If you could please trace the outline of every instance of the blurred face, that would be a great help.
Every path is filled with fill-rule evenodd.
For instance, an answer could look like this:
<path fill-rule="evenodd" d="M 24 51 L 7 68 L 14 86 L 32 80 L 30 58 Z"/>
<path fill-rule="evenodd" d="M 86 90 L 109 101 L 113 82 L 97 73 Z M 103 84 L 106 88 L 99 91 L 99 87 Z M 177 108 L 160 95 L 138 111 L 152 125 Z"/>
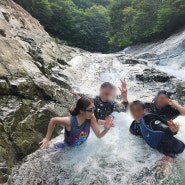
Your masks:
<path fill-rule="evenodd" d="M 139 106 L 136 105 L 132 106 L 132 108 L 130 110 L 133 117 L 138 123 L 142 120 L 141 119 L 143 116 L 145 112 L 145 109 L 143 109 Z"/>
<path fill-rule="evenodd" d="M 162 94 L 158 95 L 158 96 L 155 103 L 156 103 L 156 106 L 159 110 L 160 109 L 168 105 L 169 101 L 169 99 L 166 95 Z"/>
<path fill-rule="evenodd" d="M 85 109 L 87 110 L 83 111 L 86 119 L 91 119 L 94 113 L 95 108 L 94 103 L 92 103 Z"/>
<path fill-rule="evenodd" d="M 104 87 L 106 88 L 101 88 L 100 91 L 100 96 L 103 101 L 107 101 L 113 98 L 114 96 L 115 98 L 116 90 L 112 89 L 109 87 Z"/>

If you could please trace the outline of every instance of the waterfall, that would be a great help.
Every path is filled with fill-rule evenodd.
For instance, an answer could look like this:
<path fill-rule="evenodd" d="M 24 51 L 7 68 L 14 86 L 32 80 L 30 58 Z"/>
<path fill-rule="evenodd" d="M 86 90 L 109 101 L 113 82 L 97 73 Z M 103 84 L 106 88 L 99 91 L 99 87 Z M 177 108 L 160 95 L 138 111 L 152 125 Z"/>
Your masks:
<path fill-rule="evenodd" d="M 51 148 L 37 151 L 27 157 L 21 165 L 14 168 L 11 176 L 10 183 L 18 185 L 31 185 L 35 184 L 54 185 L 110 185 L 141 184 L 145 185 L 168 184 L 175 184 L 184 185 L 185 176 L 184 178 L 185 169 L 184 165 L 185 159 L 185 153 L 179 156 L 175 159 L 168 162 L 162 162 L 163 155 L 149 147 L 141 138 L 134 136 L 129 133 L 129 129 L 132 119 L 129 113 L 114 113 L 115 128 L 111 129 L 104 138 L 100 140 L 96 138 L 92 130 L 86 143 L 76 148 L 68 148 L 61 151 L 57 151 Z M 101 82 L 109 81 L 113 83 L 118 87 L 121 79 L 125 78 L 128 86 L 128 97 L 130 101 L 137 99 L 145 101 L 151 101 L 156 93 L 160 89 L 168 89 L 171 85 L 167 82 L 165 83 L 155 82 L 143 84 L 145 83 L 136 80 L 135 74 L 140 73 L 149 67 L 140 63 L 134 64 L 125 64 L 125 57 L 120 54 L 110 54 L 108 55 L 87 53 L 82 56 L 78 56 L 72 59 L 69 63 L 70 67 L 67 67 L 62 73 L 70 78 L 69 80 L 76 91 L 94 96 L 98 94 Z M 177 137 L 185 142 L 185 117 L 181 117 L 177 118 L 181 128 Z M 61 135 L 54 139 L 51 144 L 63 140 L 63 132 Z"/>

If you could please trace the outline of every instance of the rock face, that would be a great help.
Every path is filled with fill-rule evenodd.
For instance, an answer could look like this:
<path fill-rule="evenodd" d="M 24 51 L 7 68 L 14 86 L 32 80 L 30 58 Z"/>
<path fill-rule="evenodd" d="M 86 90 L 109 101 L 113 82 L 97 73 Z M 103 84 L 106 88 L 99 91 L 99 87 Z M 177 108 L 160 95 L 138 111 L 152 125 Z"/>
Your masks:
<path fill-rule="evenodd" d="M 0 183 L 5 182 L 10 171 L 9 168 L 13 166 L 18 160 L 37 149 L 39 140 L 44 137 L 48 123 L 51 117 L 56 116 L 65 116 L 71 107 L 75 98 L 68 92 L 70 85 L 68 82 L 67 77 L 62 74 L 62 70 L 68 65 L 67 61 L 77 55 L 80 51 L 76 49 L 69 48 L 65 46 L 58 46 L 50 36 L 45 31 L 36 19 L 32 18 L 31 15 L 11 0 L 0 1 L 0 129 L 1 133 L 0 146 Z"/>
<path fill-rule="evenodd" d="M 129 78 L 131 86 L 135 83 L 135 78 L 138 80 L 136 86 L 132 86 L 135 94 L 145 88 L 151 93 L 153 92 L 153 85 L 157 86 L 156 91 L 163 87 L 168 88 L 170 83 L 175 92 L 177 90 L 178 99 L 184 103 L 185 84 L 175 79 L 146 66 L 144 60 L 139 60 L 135 58 L 120 55 L 100 56 L 96 54 L 92 57 L 90 53 L 77 63 L 78 70 L 76 75 L 76 68 L 75 64 L 72 69 L 69 66 L 71 59 L 78 55 L 82 56 L 84 52 L 79 49 L 71 48 L 65 46 L 57 45 L 49 35 L 44 30 L 37 20 L 33 18 L 23 9 L 11 0 L 1 0 L 0 3 L 0 129 L 1 133 L 0 144 L 0 184 L 6 182 L 11 171 L 11 167 L 22 158 L 38 149 L 38 143 L 45 135 L 48 123 L 51 117 L 56 116 L 64 116 L 68 115 L 68 111 L 74 103 L 76 97 L 72 96 L 69 91 L 71 85 L 68 78 L 68 74 L 71 74 L 71 80 L 72 78 L 79 87 L 82 82 L 87 84 L 86 90 L 92 91 L 88 87 L 94 88 L 97 92 L 97 84 L 98 74 L 108 72 L 110 78 L 104 78 L 108 81 L 113 80 L 116 72 L 120 74 L 126 70 L 125 76 Z M 41 158 L 44 151 L 38 151 L 39 156 L 36 155 L 36 166 L 40 169 L 37 162 L 37 157 L 43 164 L 49 166 Z M 139 97 L 147 97 L 145 90 Z M 34 177 L 28 169 L 25 174 Z M 147 57 L 153 57 L 152 53 L 147 53 Z M 26 178 L 21 170 L 21 178 Z M 46 178 L 50 171 L 46 169 Z M 32 162 L 31 159 L 27 165 L 31 166 Z M 41 175 L 36 171 L 33 172 L 38 176 Z M 34 183 L 41 184 L 42 180 Z M 120 62 L 126 66 L 120 66 Z M 64 74 L 65 69 L 69 71 Z M 54 135 L 58 134 L 56 129 Z M 57 167 L 56 175 L 59 171 Z M 17 172 L 14 176 L 16 180 Z M 58 165 L 58 157 L 56 161 Z M 94 60 L 98 61 L 95 64 Z M 23 172 L 26 169 L 22 168 Z M 21 185 L 24 183 L 20 182 Z"/>
<path fill-rule="evenodd" d="M 136 74 L 136 78 L 138 81 L 149 82 L 166 82 L 170 81 L 170 77 L 166 74 L 165 73 L 161 73 L 158 71 L 154 69 L 144 69 L 142 74 Z"/>

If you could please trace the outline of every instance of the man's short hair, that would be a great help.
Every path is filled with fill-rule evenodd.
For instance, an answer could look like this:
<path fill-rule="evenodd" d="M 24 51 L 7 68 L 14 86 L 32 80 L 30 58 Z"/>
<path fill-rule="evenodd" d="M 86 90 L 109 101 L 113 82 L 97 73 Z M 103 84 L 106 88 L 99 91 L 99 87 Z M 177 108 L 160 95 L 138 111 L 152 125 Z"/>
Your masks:
<path fill-rule="evenodd" d="M 100 88 L 102 89 L 105 88 L 109 88 L 113 90 L 117 88 L 111 83 L 109 82 L 104 82 L 101 86 Z"/>
<path fill-rule="evenodd" d="M 131 103 L 130 104 L 130 109 L 132 109 L 132 107 L 137 106 L 144 110 L 145 108 L 145 107 L 144 103 L 139 100 L 136 100 Z"/>

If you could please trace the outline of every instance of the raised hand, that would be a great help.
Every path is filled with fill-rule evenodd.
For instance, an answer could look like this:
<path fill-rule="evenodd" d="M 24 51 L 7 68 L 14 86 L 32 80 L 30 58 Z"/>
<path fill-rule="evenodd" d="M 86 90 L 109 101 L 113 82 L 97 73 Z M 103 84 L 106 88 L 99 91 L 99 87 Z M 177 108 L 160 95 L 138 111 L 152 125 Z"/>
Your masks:
<path fill-rule="evenodd" d="M 121 85 L 122 89 L 126 89 L 127 88 L 127 84 L 125 80 L 125 77 L 124 80 L 120 79 L 121 83 Z"/>
<path fill-rule="evenodd" d="M 123 95 L 124 100 L 127 100 L 127 84 L 125 80 L 124 78 L 124 80 L 120 80 L 121 82 L 121 87 L 119 87 L 119 91 L 120 90 L 122 97 Z"/>
<path fill-rule="evenodd" d="M 171 131 L 175 133 L 178 132 L 179 128 L 179 125 L 172 120 L 170 120 L 167 122 L 169 126 Z"/>
<path fill-rule="evenodd" d="M 44 138 L 40 143 L 39 142 L 40 148 L 44 149 L 45 148 L 49 145 L 50 140 L 46 138 Z"/>
<path fill-rule="evenodd" d="M 104 128 L 108 130 L 112 127 L 114 127 L 114 125 L 113 120 L 111 116 L 107 116 L 105 121 Z"/>

